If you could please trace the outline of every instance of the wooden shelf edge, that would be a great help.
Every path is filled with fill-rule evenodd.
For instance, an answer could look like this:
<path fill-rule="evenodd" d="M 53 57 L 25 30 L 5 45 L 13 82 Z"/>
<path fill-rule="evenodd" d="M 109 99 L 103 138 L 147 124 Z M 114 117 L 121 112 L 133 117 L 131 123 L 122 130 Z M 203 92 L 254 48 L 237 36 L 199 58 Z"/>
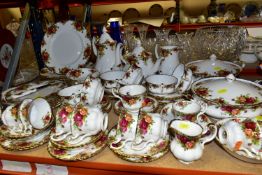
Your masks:
<path fill-rule="evenodd" d="M 1 160 L 2 159 L 7 160 L 20 161 L 33 163 L 48 164 L 58 165 L 70 167 L 75 168 L 80 168 L 93 169 L 105 171 L 117 171 L 133 173 L 140 173 L 151 174 L 152 172 L 162 174 L 176 174 L 191 175 L 197 173 L 201 174 L 202 175 L 238 175 L 238 173 L 220 172 L 210 171 L 196 170 L 176 169 L 176 167 L 172 168 L 150 167 L 141 166 L 137 166 L 137 164 L 132 165 L 120 164 L 108 163 L 85 161 L 69 162 L 63 161 L 53 158 L 41 158 L 41 159 L 29 156 L 21 155 L 12 155 L 0 153 Z"/>

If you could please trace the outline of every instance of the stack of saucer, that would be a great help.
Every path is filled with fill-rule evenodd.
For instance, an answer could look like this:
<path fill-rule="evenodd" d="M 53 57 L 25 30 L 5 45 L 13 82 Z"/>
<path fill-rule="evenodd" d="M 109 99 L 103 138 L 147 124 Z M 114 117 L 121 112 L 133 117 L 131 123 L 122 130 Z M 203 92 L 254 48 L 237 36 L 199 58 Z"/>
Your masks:
<path fill-rule="evenodd" d="M 97 154 L 101 151 L 106 147 L 107 139 L 108 114 L 102 112 L 102 109 L 98 106 L 90 106 L 83 103 L 79 103 L 76 105 L 72 105 L 68 103 L 64 103 L 57 111 L 56 116 L 56 124 L 55 131 L 51 133 L 50 137 L 50 141 L 48 145 L 48 152 L 54 157 L 61 160 L 72 161 L 83 160 L 91 157 Z"/>
<path fill-rule="evenodd" d="M 33 149 L 34 148 L 44 144 L 49 141 L 49 135 L 54 122 L 50 105 L 44 98 L 38 98 L 34 100 L 30 99 L 26 99 L 21 102 L 23 103 L 9 105 L 3 112 L 1 116 L 1 121 L 2 119 L 3 124 L 0 128 L 2 134 L 1 141 L 1 146 L 5 149 L 13 151 Z"/>
<path fill-rule="evenodd" d="M 109 133 L 109 146 L 112 151 L 119 157 L 125 160 L 133 162 L 149 162 L 160 158 L 168 152 L 169 136 L 167 132 L 168 125 L 166 120 L 163 119 L 160 114 L 154 113 L 147 113 L 141 110 L 145 101 L 145 96 L 146 88 L 141 85 L 127 85 L 119 88 L 118 92 L 112 91 L 114 96 L 121 99 L 123 109 L 119 113 L 119 118 L 117 126 L 113 127 Z"/>

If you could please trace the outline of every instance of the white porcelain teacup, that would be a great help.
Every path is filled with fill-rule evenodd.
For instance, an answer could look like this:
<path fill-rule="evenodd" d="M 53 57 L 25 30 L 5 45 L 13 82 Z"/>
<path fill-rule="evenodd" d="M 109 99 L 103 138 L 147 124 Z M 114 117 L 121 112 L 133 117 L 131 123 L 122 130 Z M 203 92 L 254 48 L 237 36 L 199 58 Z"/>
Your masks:
<path fill-rule="evenodd" d="M 75 85 L 67 87 L 59 91 L 58 94 L 61 98 L 62 96 L 62 100 L 64 103 L 68 103 L 74 105 L 75 105 L 80 102 L 81 98 L 80 94 L 81 94 L 83 88 L 83 84 L 77 84 L 79 85 Z"/>
<path fill-rule="evenodd" d="M 122 79 L 125 73 L 124 71 L 110 71 L 106 72 L 100 75 L 101 81 L 102 79 L 103 84 L 106 89 L 119 88 L 120 86 L 118 82 L 117 81 Z"/>
<path fill-rule="evenodd" d="M 149 143 L 157 143 L 158 140 L 167 136 L 168 122 L 162 118 L 160 114 L 156 113 L 147 113 L 141 112 L 141 114 L 139 116 L 139 120 L 137 126 L 137 130 L 135 142 L 132 145 L 132 149 L 137 150 L 141 150 L 145 148 Z"/>
<path fill-rule="evenodd" d="M 72 131 L 71 144 L 76 144 L 81 141 L 85 138 L 94 135 L 98 134 L 100 131 L 104 131 L 107 129 L 108 123 L 108 114 L 102 112 L 101 108 L 100 108 L 96 106 L 89 106 L 82 103 L 80 103 L 75 106 L 74 112 L 72 118 Z"/>
<path fill-rule="evenodd" d="M 32 133 L 32 125 L 29 123 L 28 112 L 30 105 L 33 100 L 31 99 L 26 99 L 24 100 L 23 100 L 19 107 L 18 114 L 19 117 L 22 123 L 24 132 L 27 133 Z"/>
<path fill-rule="evenodd" d="M 100 79 L 98 78 L 88 77 L 85 81 L 83 85 L 83 88 L 81 94 L 81 98 L 82 102 L 83 102 L 90 105 L 95 105 L 101 102 L 103 98 L 104 94 L 104 88 L 102 84 Z"/>
<path fill-rule="evenodd" d="M 112 90 L 112 94 L 117 98 L 118 98 L 122 101 L 124 108 L 128 110 L 129 111 L 139 111 L 139 109 L 143 107 L 144 98 L 145 98 L 146 89 L 144 86 L 140 85 L 127 85 L 117 89 L 113 88 Z"/>
<path fill-rule="evenodd" d="M 115 149 L 119 149 L 123 147 L 127 142 L 131 142 L 135 140 L 136 135 L 136 131 L 138 119 L 138 112 L 134 112 L 126 111 L 125 112 L 121 112 L 119 115 L 119 118 L 117 126 L 116 137 L 115 135 L 116 140 L 114 142 L 111 146 L 112 147 Z M 118 145 L 117 142 L 118 144 L 121 140 L 121 145 Z M 115 146 L 113 145 L 117 145 L 117 147 Z"/>
<path fill-rule="evenodd" d="M 38 129 L 42 129 L 49 125 L 52 120 L 52 112 L 50 104 L 43 98 L 35 98 L 30 104 L 28 111 L 28 115 L 29 121 L 33 128 Z"/>
<path fill-rule="evenodd" d="M 3 120 L 4 125 L 8 126 L 10 130 L 16 133 L 21 132 L 23 132 L 23 125 L 18 115 L 18 107 L 20 106 L 13 104 L 9 106 L 8 106 L 3 112 L 1 116 L 2 122 Z"/>
<path fill-rule="evenodd" d="M 174 114 L 176 118 L 184 120 L 188 120 L 193 121 L 200 120 L 199 117 L 200 116 L 205 113 L 205 112 L 207 108 L 207 104 L 200 102 L 198 102 L 194 100 L 178 100 L 177 102 L 173 103 L 172 108 Z"/>
<path fill-rule="evenodd" d="M 120 84 L 125 85 L 140 84 L 142 82 L 143 78 L 143 74 L 142 69 L 136 66 L 130 66 L 128 70 L 125 73 L 122 79 L 123 80 L 118 81 Z"/>
<path fill-rule="evenodd" d="M 53 134 L 51 134 L 51 139 L 54 141 L 60 141 L 64 139 L 68 136 L 72 134 L 72 126 L 73 122 L 72 122 L 74 110 L 74 105 L 72 105 L 68 103 L 64 103 L 60 108 L 59 107 L 56 113 L 56 124 L 55 133 Z"/>
<path fill-rule="evenodd" d="M 249 157 L 253 158 L 257 158 L 261 159 L 262 155 L 261 150 L 262 141 L 261 134 L 261 128 L 259 124 L 254 119 L 248 118 L 228 118 L 219 121 L 215 124 L 219 126 L 217 138 L 221 144 L 225 144 L 229 148 L 232 150 L 245 152 Z"/>
<path fill-rule="evenodd" d="M 176 77 L 168 75 L 160 74 L 161 75 L 153 74 L 155 75 L 151 75 L 146 78 L 146 81 L 149 92 L 153 93 L 154 94 L 167 94 L 174 93 L 175 91 L 176 86 L 177 82 L 178 81 Z"/>
<path fill-rule="evenodd" d="M 83 83 L 87 77 L 87 76 L 91 76 L 96 78 L 97 77 L 99 76 L 99 72 L 98 72 L 93 68 L 80 68 L 76 69 L 73 69 L 69 71 L 68 72 L 66 75 L 69 79 L 77 81 L 80 83 Z"/>

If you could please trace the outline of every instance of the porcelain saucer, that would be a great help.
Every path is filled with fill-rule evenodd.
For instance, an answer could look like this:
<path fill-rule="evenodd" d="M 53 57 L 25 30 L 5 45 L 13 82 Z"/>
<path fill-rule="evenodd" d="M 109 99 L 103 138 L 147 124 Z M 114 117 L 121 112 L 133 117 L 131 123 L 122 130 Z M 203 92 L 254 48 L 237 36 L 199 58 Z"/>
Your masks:
<path fill-rule="evenodd" d="M 48 142 L 49 140 L 49 136 L 51 131 L 52 130 L 48 129 L 43 132 L 41 132 L 33 136 L 28 138 L 16 139 L 10 139 L 2 137 L 1 139 L 1 143 L 0 143 L 3 148 L 10 151 L 19 151 L 32 149 L 40 146 Z"/>
<path fill-rule="evenodd" d="M 154 94 L 149 92 L 148 95 L 149 96 L 154 98 L 160 103 L 169 103 L 174 101 L 179 98 L 181 98 L 182 95 L 175 92 L 176 93 L 166 94 Z"/>
<path fill-rule="evenodd" d="M 44 128 L 40 130 L 34 129 L 32 129 L 32 133 L 31 134 L 25 133 L 21 133 L 13 132 L 9 127 L 5 125 L 1 125 L 0 128 L 0 132 L 3 136 L 4 137 L 8 139 L 30 139 L 40 134 L 46 130 L 51 130 L 49 129 L 53 126 L 54 122 L 54 117 L 52 117 L 50 123 Z"/>
<path fill-rule="evenodd" d="M 146 97 L 144 100 L 143 104 L 145 105 L 143 105 L 144 107 L 140 109 L 143 111 L 148 112 L 152 112 L 156 111 L 158 107 L 158 103 L 157 100 L 151 97 Z M 119 99 L 114 105 L 114 112 L 118 115 L 121 111 L 125 110 L 121 101 Z"/>
<path fill-rule="evenodd" d="M 74 148 L 68 149 L 58 148 L 54 146 L 51 142 L 48 143 L 48 147 L 47 149 L 50 155 L 58 159 L 66 161 L 75 161 L 84 160 L 92 157 L 96 155 L 102 151 L 107 145 L 107 141 L 108 139 L 107 135 L 108 131 L 106 131 L 94 142 L 87 144 L 81 147 Z"/>
<path fill-rule="evenodd" d="M 158 139 L 160 140 L 156 143 L 152 143 L 147 145 L 143 150 L 137 151 L 131 149 L 131 142 L 127 142 L 121 149 L 117 148 L 119 145 L 121 141 L 119 143 L 115 144 L 114 144 L 116 137 L 115 139 L 116 131 L 116 126 L 112 128 L 108 135 L 109 139 L 108 144 L 110 149 L 120 158 L 127 161 L 141 163 L 150 162 L 160 158 L 164 156 L 169 150 L 169 135 L 168 135 L 163 139 Z"/>
<path fill-rule="evenodd" d="M 53 134 L 55 134 L 53 131 L 50 136 L 50 142 L 51 142 L 53 146 L 58 147 L 56 148 L 67 149 L 81 147 L 90 143 L 95 142 L 105 133 L 101 132 L 100 132 L 96 135 L 90 136 L 85 138 L 80 142 L 76 144 L 72 144 L 69 142 L 70 138 L 71 137 L 66 137 L 64 140 L 60 141 L 55 141 L 51 139 Z"/>

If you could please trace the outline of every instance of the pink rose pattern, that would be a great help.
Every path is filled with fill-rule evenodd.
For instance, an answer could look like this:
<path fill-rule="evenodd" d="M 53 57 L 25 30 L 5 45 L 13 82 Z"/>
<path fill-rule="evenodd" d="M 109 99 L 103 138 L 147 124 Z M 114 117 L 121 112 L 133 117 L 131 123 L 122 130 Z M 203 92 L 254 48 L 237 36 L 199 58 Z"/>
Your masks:
<path fill-rule="evenodd" d="M 63 125 L 66 123 L 70 115 L 72 115 L 73 111 L 73 107 L 69 105 L 65 106 L 58 112 L 58 122 L 62 124 Z"/>
<path fill-rule="evenodd" d="M 75 125 L 78 129 L 83 126 L 83 124 L 88 114 L 88 109 L 84 107 L 81 105 L 80 104 L 77 108 L 77 110 L 74 116 L 73 117 L 73 118 Z"/>
<path fill-rule="evenodd" d="M 120 129 L 122 133 L 126 132 L 128 128 L 134 121 L 134 120 L 131 114 L 126 113 L 121 119 L 119 123 Z"/>
<path fill-rule="evenodd" d="M 147 133 L 149 130 L 153 122 L 152 118 L 153 117 L 147 114 L 143 114 L 145 115 L 141 115 L 144 117 L 140 120 L 139 127 L 139 133 L 142 135 L 148 134 Z"/>
<path fill-rule="evenodd" d="M 184 148 L 186 149 L 190 149 L 194 147 L 196 142 L 197 141 L 193 138 L 187 137 L 183 135 L 177 134 L 176 133 L 176 137 Z"/>

